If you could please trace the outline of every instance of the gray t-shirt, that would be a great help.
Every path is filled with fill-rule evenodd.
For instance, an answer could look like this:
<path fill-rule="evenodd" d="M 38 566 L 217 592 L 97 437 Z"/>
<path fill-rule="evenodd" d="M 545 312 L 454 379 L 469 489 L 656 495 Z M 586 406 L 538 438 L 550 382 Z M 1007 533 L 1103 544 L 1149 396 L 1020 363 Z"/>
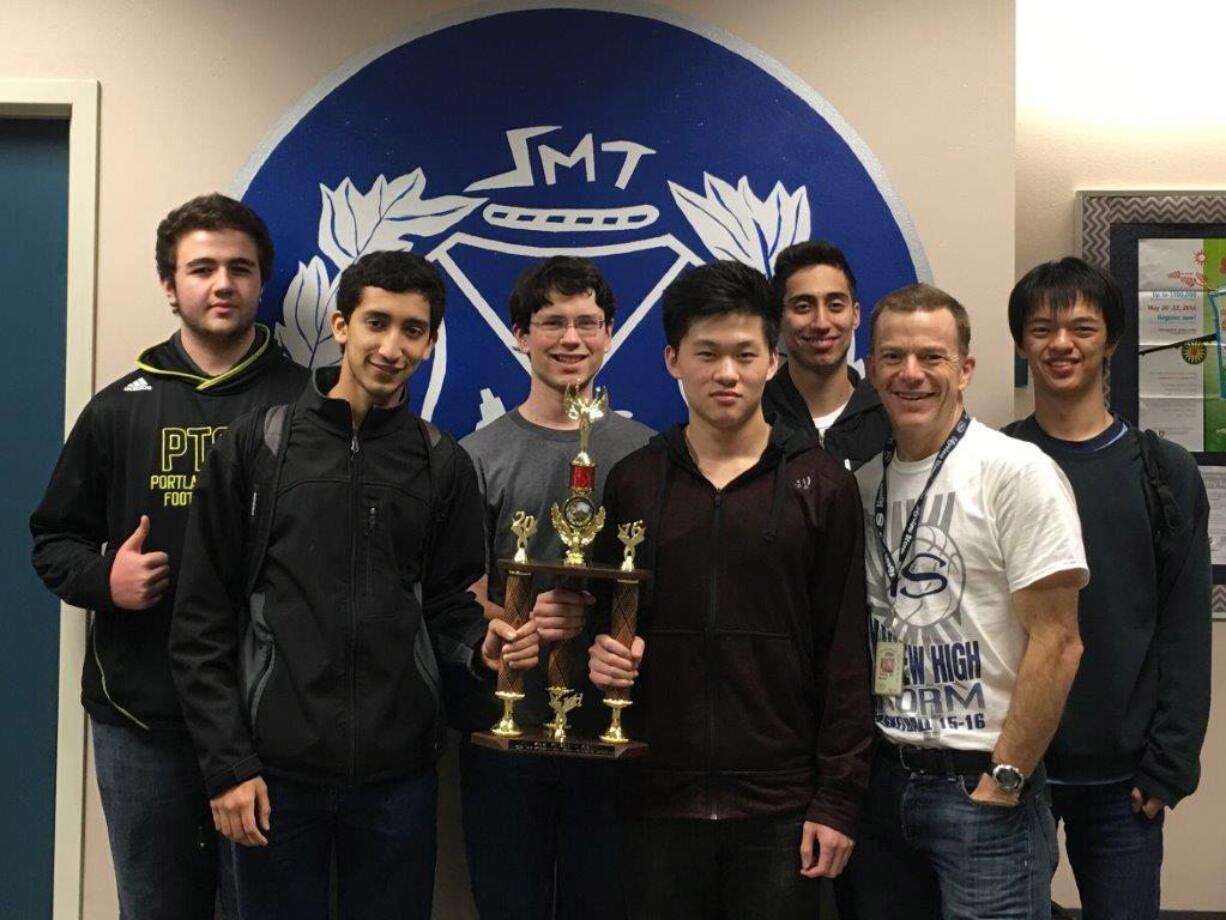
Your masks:
<path fill-rule="evenodd" d="M 550 505 L 564 501 L 569 491 L 570 462 L 578 452 L 578 431 L 546 428 L 525 420 L 516 409 L 462 439 L 460 443 L 473 460 L 484 502 L 488 585 L 489 598 L 502 605 L 506 580 L 495 561 L 512 557 L 515 551 L 516 538 L 509 528 L 516 510 L 536 516 L 538 530 L 527 546 L 532 559 L 562 561 L 565 550 L 550 520 Z M 650 428 L 612 412 L 592 425 L 589 452 L 596 465 L 594 497 L 599 502 L 608 472 L 620 459 L 645 445 L 653 434 Z M 528 697 L 516 710 L 526 725 L 549 718 L 549 709 L 538 699 L 544 695 L 544 661 L 526 681 Z M 533 581 L 536 593 L 554 586 L 549 580 L 539 576 Z M 597 704 L 585 697 L 583 711 L 604 709 Z M 615 527 L 617 522 L 607 521 L 605 527 Z"/>

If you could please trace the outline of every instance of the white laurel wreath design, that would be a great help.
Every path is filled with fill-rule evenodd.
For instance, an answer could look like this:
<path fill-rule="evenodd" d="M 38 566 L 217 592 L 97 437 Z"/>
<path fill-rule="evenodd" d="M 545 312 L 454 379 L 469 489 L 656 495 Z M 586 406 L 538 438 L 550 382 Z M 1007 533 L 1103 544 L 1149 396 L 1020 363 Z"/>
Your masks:
<path fill-rule="evenodd" d="M 339 363 L 340 350 L 332 335 L 330 324 L 340 273 L 365 253 L 381 250 L 411 251 L 414 243 L 406 237 L 428 237 L 443 233 L 462 220 L 488 199 L 451 195 L 425 199 L 426 178 L 421 167 L 390 181 L 380 174 L 366 194 L 361 194 L 347 176 L 334 190 L 320 184 L 321 204 L 318 233 L 318 248 L 337 268 L 336 276 L 330 276 L 325 261 L 316 255 L 306 264 L 301 263 L 283 298 L 281 321 L 274 332 L 292 359 L 310 369 Z"/>
<path fill-rule="evenodd" d="M 796 242 L 810 239 L 810 210 L 806 187 L 802 185 L 790 194 L 779 181 L 765 200 L 758 199 L 744 175 L 735 186 L 704 171 L 703 177 L 705 196 L 687 189 L 675 182 L 668 183 L 676 204 L 710 253 L 717 259 L 735 260 L 754 268 L 769 277 L 778 251 Z"/>

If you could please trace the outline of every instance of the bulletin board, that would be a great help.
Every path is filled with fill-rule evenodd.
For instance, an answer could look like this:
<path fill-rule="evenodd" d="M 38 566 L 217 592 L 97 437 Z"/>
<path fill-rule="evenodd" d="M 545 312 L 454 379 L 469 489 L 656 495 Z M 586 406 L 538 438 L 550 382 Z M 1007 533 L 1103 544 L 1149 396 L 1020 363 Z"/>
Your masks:
<path fill-rule="evenodd" d="M 1188 449 L 1199 462 L 1211 503 L 1210 534 L 1214 576 L 1213 611 L 1215 619 L 1226 619 L 1226 330 L 1226 192 L 1083 192 L 1078 192 L 1079 246 L 1082 258 L 1109 271 L 1122 287 L 1126 319 L 1125 331 L 1109 368 L 1108 399 L 1113 409 L 1133 423 L 1153 430 Z"/>

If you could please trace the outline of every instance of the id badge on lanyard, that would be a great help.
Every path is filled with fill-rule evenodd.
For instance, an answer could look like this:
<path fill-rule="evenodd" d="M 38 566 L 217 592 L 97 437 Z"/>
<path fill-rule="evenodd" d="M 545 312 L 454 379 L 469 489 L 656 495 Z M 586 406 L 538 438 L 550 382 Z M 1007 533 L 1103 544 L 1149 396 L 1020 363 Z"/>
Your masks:
<path fill-rule="evenodd" d="M 901 538 L 897 557 L 891 552 L 886 539 L 886 517 L 888 505 L 888 470 L 895 451 L 895 443 L 891 436 L 882 452 L 882 476 L 876 494 L 873 523 L 881 554 L 891 605 L 897 596 L 901 569 L 913 545 L 929 490 L 948 457 L 964 436 L 970 424 L 970 416 L 964 412 L 937 454 L 927 480 L 909 515 Z M 902 692 L 905 647 L 902 641 L 878 639 L 874 649 L 874 695 L 897 696 Z"/>

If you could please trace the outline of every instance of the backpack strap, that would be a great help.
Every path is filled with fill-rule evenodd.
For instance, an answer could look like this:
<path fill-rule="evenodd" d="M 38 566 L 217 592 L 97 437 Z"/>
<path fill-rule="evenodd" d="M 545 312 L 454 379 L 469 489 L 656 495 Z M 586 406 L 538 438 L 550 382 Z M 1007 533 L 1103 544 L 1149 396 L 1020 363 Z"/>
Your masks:
<path fill-rule="evenodd" d="M 254 463 L 250 482 L 251 486 L 248 527 L 248 550 L 245 554 L 247 567 L 244 596 L 248 596 L 253 592 L 263 566 L 272 526 L 280 477 L 288 443 L 294 408 L 290 403 L 269 407 L 265 412 L 261 428 L 262 437 L 254 452 Z"/>
<path fill-rule="evenodd" d="M 1178 574 L 1178 543 L 1183 527 L 1183 517 L 1167 477 L 1161 458 L 1161 439 L 1153 430 L 1135 428 L 1135 433 L 1143 466 L 1144 484 L 1143 492 L 1150 525 L 1158 580 L 1158 602 L 1164 604 Z"/>

